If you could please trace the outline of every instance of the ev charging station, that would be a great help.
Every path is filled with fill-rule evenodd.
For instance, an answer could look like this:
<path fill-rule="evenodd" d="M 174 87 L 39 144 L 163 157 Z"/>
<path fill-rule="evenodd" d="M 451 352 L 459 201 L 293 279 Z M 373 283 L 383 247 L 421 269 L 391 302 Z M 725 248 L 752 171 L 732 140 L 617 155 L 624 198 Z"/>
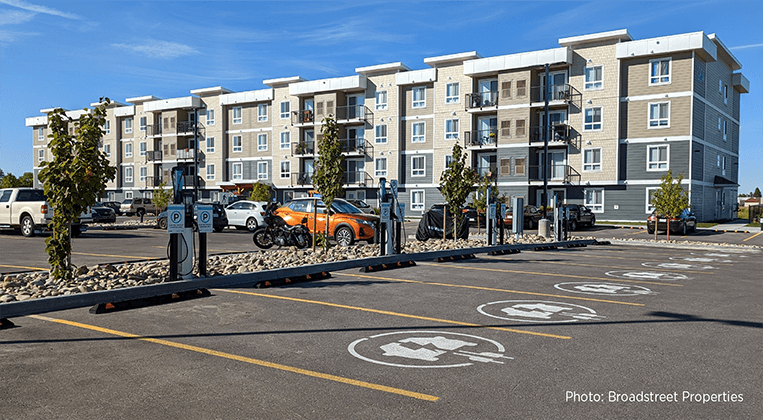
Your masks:
<path fill-rule="evenodd" d="M 380 255 L 390 255 L 401 252 L 401 229 L 404 218 L 404 209 L 398 200 L 398 185 L 397 180 L 390 180 L 389 185 L 389 191 L 387 191 L 386 184 L 386 178 L 380 178 L 379 185 L 380 209 L 380 224 L 378 236 L 380 247 Z"/>
<path fill-rule="evenodd" d="M 524 197 L 513 197 L 512 200 L 513 211 L 512 218 L 512 232 L 517 240 L 521 237 L 523 233 L 524 221 Z"/>
<path fill-rule="evenodd" d="M 167 211 L 169 242 L 169 256 L 170 264 L 169 271 L 170 281 L 194 278 L 193 270 L 195 261 L 194 219 L 196 222 L 199 235 L 199 249 L 198 264 L 199 272 L 202 276 L 206 276 L 206 234 L 213 231 L 212 221 L 213 217 L 211 205 L 202 205 L 196 202 L 196 190 L 184 189 L 184 168 L 177 166 L 172 168 L 173 204 L 169 205 Z"/>

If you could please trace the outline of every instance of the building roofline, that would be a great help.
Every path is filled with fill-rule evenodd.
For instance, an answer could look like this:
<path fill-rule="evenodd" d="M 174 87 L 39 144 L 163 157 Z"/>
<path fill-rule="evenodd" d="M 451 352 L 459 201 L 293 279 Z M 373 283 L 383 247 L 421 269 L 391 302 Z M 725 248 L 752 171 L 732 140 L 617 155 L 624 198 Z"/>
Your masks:
<path fill-rule="evenodd" d="M 233 92 L 229 89 L 225 88 L 221 86 L 214 87 L 202 88 L 190 90 L 190 93 L 197 96 L 221 94 L 229 93 Z"/>
<path fill-rule="evenodd" d="M 355 69 L 355 72 L 360 74 L 365 75 L 373 73 L 386 72 L 395 72 L 408 71 L 412 70 L 401 62 L 394 62 L 392 63 L 388 63 L 369 66 L 359 67 Z"/>
<path fill-rule="evenodd" d="M 430 57 L 424 59 L 424 63 L 432 67 L 448 63 L 457 63 L 469 60 L 482 58 L 482 56 L 475 51 L 466 52 Z"/>
<path fill-rule="evenodd" d="M 287 85 L 293 83 L 302 82 L 307 80 L 299 76 L 292 76 L 288 77 L 269 79 L 263 80 L 263 84 L 272 87 Z"/>
<path fill-rule="evenodd" d="M 589 34 L 558 39 L 559 45 L 564 46 L 571 46 L 571 45 L 598 41 L 615 40 L 619 42 L 626 41 L 633 41 L 632 37 L 627 29 L 620 29 L 611 31 Z"/>
<path fill-rule="evenodd" d="M 740 70 L 742 68 L 742 64 L 738 60 L 733 54 L 720 39 L 715 33 L 713 33 L 706 36 L 715 43 L 719 48 L 718 50 L 723 53 L 727 56 L 728 60 L 724 61 L 729 61 L 731 65 L 732 71 Z"/>
<path fill-rule="evenodd" d="M 136 105 L 146 102 L 151 101 L 159 100 L 161 99 L 152 95 L 145 95 L 147 96 L 142 96 L 130 98 L 126 98 L 125 101 L 128 103 Z"/>

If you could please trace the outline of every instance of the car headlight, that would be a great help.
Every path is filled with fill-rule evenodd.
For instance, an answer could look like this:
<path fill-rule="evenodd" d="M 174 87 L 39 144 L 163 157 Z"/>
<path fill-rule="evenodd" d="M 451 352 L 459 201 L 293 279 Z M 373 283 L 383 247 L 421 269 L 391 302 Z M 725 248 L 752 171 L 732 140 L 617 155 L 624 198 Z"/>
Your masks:
<path fill-rule="evenodd" d="M 374 226 L 374 223 L 370 221 L 361 219 L 356 219 L 356 221 L 360 224 L 366 225 L 369 226 Z"/>

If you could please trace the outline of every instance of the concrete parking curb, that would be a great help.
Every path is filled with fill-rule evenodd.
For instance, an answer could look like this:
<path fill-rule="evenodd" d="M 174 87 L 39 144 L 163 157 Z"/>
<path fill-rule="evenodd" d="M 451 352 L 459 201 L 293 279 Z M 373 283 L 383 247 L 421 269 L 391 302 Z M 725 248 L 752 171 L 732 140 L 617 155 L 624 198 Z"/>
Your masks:
<path fill-rule="evenodd" d="M 531 250 L 539 245 L 531 244 L 504 245 L 434 251 L 412 254 L 400 254 L 362 259 L 348 260 L 246 273 L 148 285 L 117 289 L 43 298 L 0 304 L 0 319 L 4 319 L 97 305 L 102 303 L 126 301 L 180 293 L 203 288 L 252 287 L 259 283 L 323 272 L 330 272 L 372 265 L 391 264 L 408 261 L 430 261 L 440 258 L 467 254 L 486 253 L 505 250 Z M 591 239 L 545 243 L 565 249 L 569 244 L 592 245 L 598 241 Z"/>

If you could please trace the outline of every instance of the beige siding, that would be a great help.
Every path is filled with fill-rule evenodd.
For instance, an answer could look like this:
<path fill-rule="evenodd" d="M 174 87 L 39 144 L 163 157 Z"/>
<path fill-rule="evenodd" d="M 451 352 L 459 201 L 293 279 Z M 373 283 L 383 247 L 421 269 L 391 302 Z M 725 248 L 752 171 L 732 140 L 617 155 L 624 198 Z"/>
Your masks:
<path fill-rule="evenodd" d="M 692 82 L 692 69 L 693 67 L 692 56 L 690 52 L 686 52 L 663 56 L 666 57 L 672 57 L 670 75 L 670 84 L 649 86 L 650 68 L 650 60 L 661 58 L 657 56 L 642 57 L 622 60 L 621 66 L 622 70 L 622 96 L 633 96 L 659 94 L 673 92 L 685 92 L 691 90 Z"/>
<path fill-rule="evenodd" d="M 635 101 L 625 102 L 621 104 L 623 110 L 623 114 L 628 117 L 621 120 L 623 137 L 629 139 L 659 137 L 678 136 L 687 136 L 691 134 L 691 97 L 680 97 L 670 99 L 650 101 Z M 649 128 L 649 104 L 658 102 L 670 102 L 670 124 L 669 128 Z"/>

